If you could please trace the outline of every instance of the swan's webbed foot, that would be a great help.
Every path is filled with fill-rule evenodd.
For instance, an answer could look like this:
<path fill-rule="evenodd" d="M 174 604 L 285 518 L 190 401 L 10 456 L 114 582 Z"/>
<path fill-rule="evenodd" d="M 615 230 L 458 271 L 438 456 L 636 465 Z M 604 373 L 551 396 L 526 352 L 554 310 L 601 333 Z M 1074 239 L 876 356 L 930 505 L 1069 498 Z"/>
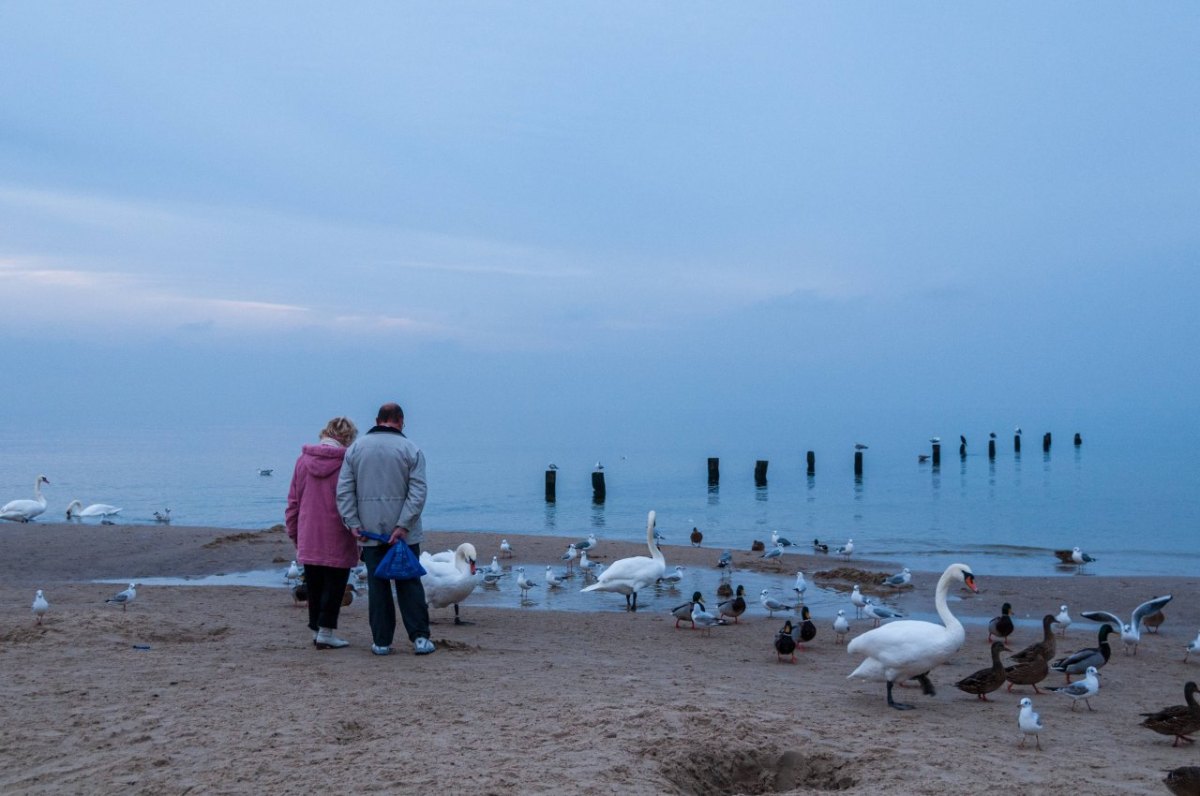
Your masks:
<path fill-rule="evenodd" d="M 936 692 L 927 672 L 919 675 L 915 678 L 921 685 L 923 693 L 928 696 L 935 696 Z"/>
<path fill-rule="evenodd" d="M 456 602 L 454 605 L 454 625 L 470 625 L 475 624 L 465 620 L 461 620 L 459 614 L 459 606 Z"/>
<path fill-rule="evenodd" d="M 887 689 L 887 703 L 889 707 L 899 710 L 909 710 L 914 709 L 914 705 L 903 703 L 898 703 L 893 700 L 892 690 L 894 685 L 892 681 L 888 681 L 886 685 Z"/>

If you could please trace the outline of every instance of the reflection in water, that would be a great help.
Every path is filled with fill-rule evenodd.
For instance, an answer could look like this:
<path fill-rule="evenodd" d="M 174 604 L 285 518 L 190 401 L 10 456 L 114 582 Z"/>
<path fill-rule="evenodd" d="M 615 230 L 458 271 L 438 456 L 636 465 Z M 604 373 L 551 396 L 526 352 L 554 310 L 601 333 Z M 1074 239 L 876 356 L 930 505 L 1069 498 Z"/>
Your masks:
<path fill-rule="evenodd" d="M 544 527 L 548 530 L 552 531 L 556 529 L 557 515 L 557 505 L 553 502 L 547 502 L 545 506 L 544 517 Z"/>
<path fill-rule="evenodd" d="M 760 486 L 756 486 L 755 493 L 755 500 L 758 502 L 767 502 L 768 498 L 768 489 L 766 485 L 762 485 Z"/>
<path fill-rule="evenodd" d="M 591 516 L 591 526 L 597 528 L 604 528 L 606 524 L 605 519 L 604 505 L 603 502 L 593 502 Z"/>
<path fill-rule="evenodd" d="M 707 504 L 710 506 L 717 506 L 719 503 L 719 486 L 715 485 L 709 485 L 708 489 Z"/>

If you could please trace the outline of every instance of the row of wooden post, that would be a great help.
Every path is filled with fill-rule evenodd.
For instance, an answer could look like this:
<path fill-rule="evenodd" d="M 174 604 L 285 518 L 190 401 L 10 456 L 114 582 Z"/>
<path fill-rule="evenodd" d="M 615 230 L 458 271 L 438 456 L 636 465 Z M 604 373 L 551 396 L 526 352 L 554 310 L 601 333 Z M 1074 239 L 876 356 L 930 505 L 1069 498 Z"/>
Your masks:
<path fill-rule="evenodd" d="M 594 503 L 604 503 L 606 496 L 605 473 L 599 469 L 591 473 Z M 556 502 L 556 470 L 548 469 L 545 473 L 545 498 L 547 502 Z M 707 461 L 708 483 L 711 487 L 718 485 L 720 480 L 719 457 L 709 457 Z M 768 460 L 756 460 L 754 474 L 756 486 L 764 488 L 767 484 Z M 863 451 L 856 450 L 854 456 L 854 473 L 858 478 L 863 475 Z M 941 442 L 932 442 L 931 461 L 934 467 L 941 465 Z M 815 451 L 806 451 L 807 476 L 815 476 Z M 1044 452 L 1048 453 L 1051 448 L 1052 436 L 1050 432 L 1046 432 L 1043 437 L 1042 446 Z M 988 458 L 994 460 L 996 453 L 995 437 L 991 437 L 988 444 Z M 1018 432 L 1014 437 L 1014 452 L 1019 454 L 1021 450 L 1021 436 Z M 1082 446 L 1082 436 L 1077 432 L 1074 436 L 1074 446 Z M 966 445 L 965 441 L 960 444 L 960 458 L 966 458 Z"/>

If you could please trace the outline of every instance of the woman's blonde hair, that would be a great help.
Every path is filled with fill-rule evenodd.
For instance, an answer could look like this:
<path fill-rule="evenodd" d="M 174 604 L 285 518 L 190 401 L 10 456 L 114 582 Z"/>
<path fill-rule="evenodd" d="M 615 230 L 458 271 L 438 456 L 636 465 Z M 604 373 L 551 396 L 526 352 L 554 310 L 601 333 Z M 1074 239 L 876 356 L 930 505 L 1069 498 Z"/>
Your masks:
<path fill-rule="evenodd" d="M 336 417 L 328 422 L 324 429 L 320 432 L 320 437 L 326 437 L 335 440 L 343 445 L 348 447 L 356 438 L 358 433 L 356 425 L 348 417 Z"/>

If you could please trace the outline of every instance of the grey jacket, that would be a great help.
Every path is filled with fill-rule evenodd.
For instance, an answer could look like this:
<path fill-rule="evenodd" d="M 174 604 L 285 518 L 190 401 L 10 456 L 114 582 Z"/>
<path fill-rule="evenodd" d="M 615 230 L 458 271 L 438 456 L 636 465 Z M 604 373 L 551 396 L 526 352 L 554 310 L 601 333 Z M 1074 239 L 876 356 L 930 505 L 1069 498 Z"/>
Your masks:
<path fill-rule="evenodd" d="M 423 536 L 421 517 L 427 494 L 425 459 L 420 449 L 401 433 L 387 427 L 376 426 L 359 438 L 348 448 L 338 477 L 337 494 L 338 511 L 347 526 L 389 536 L 395 527 L 407 528 L 407 544 L 420 544 Z M 375 545 L 375 541 L 363 540 L 364 545 Z"/>

